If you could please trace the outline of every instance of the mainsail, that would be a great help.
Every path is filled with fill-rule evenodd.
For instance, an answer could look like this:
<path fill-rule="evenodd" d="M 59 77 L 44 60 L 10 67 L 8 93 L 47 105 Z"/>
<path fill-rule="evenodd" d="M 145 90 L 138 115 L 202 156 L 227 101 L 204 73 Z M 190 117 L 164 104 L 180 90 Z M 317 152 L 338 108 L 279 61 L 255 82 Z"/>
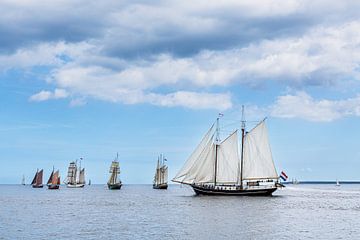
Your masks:
<path fill-rule="evenodd" d="M 60 184 L 60 180 L 59 171 L 58 169 L 55 173 L 54 170 L 54 168 L 47 182 L 47 185 L 58 185 Z"/>
<path fill-rule="evenodd" d="M 81 168 L 79 175 L 79 179 L 77 183 L 80 184 L 85 184 L 85 168 L 83 168 L 82 170 Z"/>
<path fill-rule="evenodd" d="M 43 174 L 43 170 L 42 168 L 39 172 L 38 169 L 31 183 L 31 185 L 39 186 L 42 185 Z"/>
<path fill-rule="evenodd" d="M 269 142 L 267 129 L 264 120 L 249 132 L 245 136 L 244 147 L 243 168 L 244 166 L 243 177 L 244 180 L 263 179 L 278 179 L 278 176 L 273 160 Z"/>
<path fill-rule="evenodd" d="M 198 146 L 172 181 L 191 185 L 196 184 L 230 185 L 239 185 L 242 187 L 244 180 L 278 179 L 271 153 L 268 135 L 264 120 L 253 129 L 249 133 L 245 134 L 245 126 L 241 129 L 244 133 L 243 144 L 243 160 L 239 152 L 239 138 L 237 130 L 233 132 L 226 139 L 221 142 L 219 139 L 219 118 L 218 118 L 216 128 L 214 128 L 215 124 L 212 125 Z"/>

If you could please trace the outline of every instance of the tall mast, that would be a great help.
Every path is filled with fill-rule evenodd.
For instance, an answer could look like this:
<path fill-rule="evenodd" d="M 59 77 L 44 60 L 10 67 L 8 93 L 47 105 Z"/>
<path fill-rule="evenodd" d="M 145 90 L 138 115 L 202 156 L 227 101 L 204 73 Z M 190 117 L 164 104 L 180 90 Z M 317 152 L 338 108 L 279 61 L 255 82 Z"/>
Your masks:
<path fill-rule="evenodd" d="M 241 124 L 242 136 L 241 153 L 241 163 L 240 180 L 240 187 L 242 190 L 243 186 L 243 166 L 244 150 L 244 145 L 245 129 L 245 122 L 244 109 L 244 105 L 242 105 L 242 117 Z"/>
<path fill-rule="evenodd" d="M 220 113 L 216 121 L 216 131 L 215 148 L 215 164 L 214 169 L 215 167 L 214 180 L 214 185 L 218 184 L 217 183 L 217 161 L 218 155 L 217 157 L 218 153 L 218 145 L 220 141 L 220 134 L 219 125 Z"/>

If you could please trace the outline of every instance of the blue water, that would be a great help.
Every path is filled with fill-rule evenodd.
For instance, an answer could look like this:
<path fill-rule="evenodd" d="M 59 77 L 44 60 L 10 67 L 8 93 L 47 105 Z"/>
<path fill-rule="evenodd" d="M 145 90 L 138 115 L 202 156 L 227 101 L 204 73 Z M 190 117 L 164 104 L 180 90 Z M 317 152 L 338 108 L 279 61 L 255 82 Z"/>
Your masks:
<path fill-rule="evenodd" d="M 124 185 L 120 191 L 108 191 L 104 185 L 87 186 L 83 189 L 68 189 L 62 186 L 60 190 L 51 191 L 46 189 L 33 189 L 29 186 L 9 185 L 0 185 L 0 239 L 185 239 L 360 239 L 360 185 L 343 185 L 339 187 L 331 185 L 289 185 L 285 189 L 277 191 L 272 197 L 222 197 L 194 196 L 191 188 L 171 184 L 168 190 L 153 190 L 151 185 Z"/>

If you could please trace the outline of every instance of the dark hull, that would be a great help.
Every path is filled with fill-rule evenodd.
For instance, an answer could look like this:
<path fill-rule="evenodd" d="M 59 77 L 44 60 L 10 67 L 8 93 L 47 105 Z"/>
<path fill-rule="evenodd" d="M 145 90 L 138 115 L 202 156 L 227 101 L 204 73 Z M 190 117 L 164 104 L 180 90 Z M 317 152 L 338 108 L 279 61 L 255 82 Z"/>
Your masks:
<path fill-rule="evenodd" d="M 43 188 L 43 185 L 32 185 L 33 188 Z"/>
<path fill-rule="evenodd" d="M 226 190 L 216 189 L 204 188 L 206 187 L 191 185 L 193 186 L 191 186 L 197 195 L 212 195 L 233 196 L 271 196 L 273 192 L 277 190 L 277 188 L 276 187 L 270 188 L 250 189 L 240 189 Z"/>
<path fill-rule="evenodd" d="M 59 189 L 59 185 L 48 185 L 48 189 L 53 190 Z"/>
<path fill-rule="evenodd" d="M 157 185 L 153 184 L 153 189 L 162 189 L 166 190 L 168 187 L 168 185 L 166 184 Z"/>
<path fill-rule="evenodd" d="M 118 184 L 108 184 L 108 189 L 111 190 L 120 190 L 122 186 L 122 184 L 120 183 Z"/>

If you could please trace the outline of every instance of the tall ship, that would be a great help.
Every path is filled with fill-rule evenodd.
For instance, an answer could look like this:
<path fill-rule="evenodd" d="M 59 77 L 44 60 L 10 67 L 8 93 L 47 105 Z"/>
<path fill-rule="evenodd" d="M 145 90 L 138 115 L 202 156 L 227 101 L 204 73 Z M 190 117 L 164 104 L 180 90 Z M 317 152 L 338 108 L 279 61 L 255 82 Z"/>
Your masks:
<path fill-rule="evenodd" d="M 246 195 L 270 195 L 283 185 L 279 183 L 279 179 L 272 156 L 265 119 L 260 122 L 247 133 L 244 118 L 244 106 L 242 109 L 241 133 L 239 142 L 238 130 L 234 131 L 222 141 L 220 139 L 220 128 L 219 121 L 221 114 L 210 128 L 194 151 L 172 181 L 189 185 L 192 187 L 196 194 L 213 195 L 233 195 L 237 196 Z"/>
<path fill-rule="evenodd" d="M 113 161 L 112 161 L 109 172 L 111 174 L 109 179 L 107 183 L 109 189 L 112 190 L 117 190 L 121 189 L 122 183 L 120 179 L 119 180 L 120 168 L 118 158 L 118 153 L 116 157 Z"/>
<path fill-rule="evenodd" d="M 42 168 L 39 172 L 38 168 L 37 171 L 31 183 L 32 187 L 35 188 L 43 188 L 43 170 Z"/>
<path fill-rule="evenodd" d="M 47 183 L 48 189 L 59 189 L 60 185 L 60 178 L 59 171 L 58 169 L 55 173 L 54 171 L 54 167 L 53 169 Z"/>
<path fill-rule="evenodd" d="M 168 182 L 167 184 L 168 178 L 168 166 L 166 166 L 165 162 L 167 161 L 162 154 L 158 157 L 158 158 L 156 170 L 153 183 L 153 188 L 156 189 L 167 189 L 168 187 Z"/>
<path fill-rule="evenodd" d="M 64 182 L 67 186 L 69 188 L 83 188 L 85 185 L 85 168 L 81 168 L 81 161 L 79 167 L 77 167 L 77 162 L 78 161 L 74 162 L 75 161 L 71 162 L 68 168 L 68 174 L 66 179 Z"/>

